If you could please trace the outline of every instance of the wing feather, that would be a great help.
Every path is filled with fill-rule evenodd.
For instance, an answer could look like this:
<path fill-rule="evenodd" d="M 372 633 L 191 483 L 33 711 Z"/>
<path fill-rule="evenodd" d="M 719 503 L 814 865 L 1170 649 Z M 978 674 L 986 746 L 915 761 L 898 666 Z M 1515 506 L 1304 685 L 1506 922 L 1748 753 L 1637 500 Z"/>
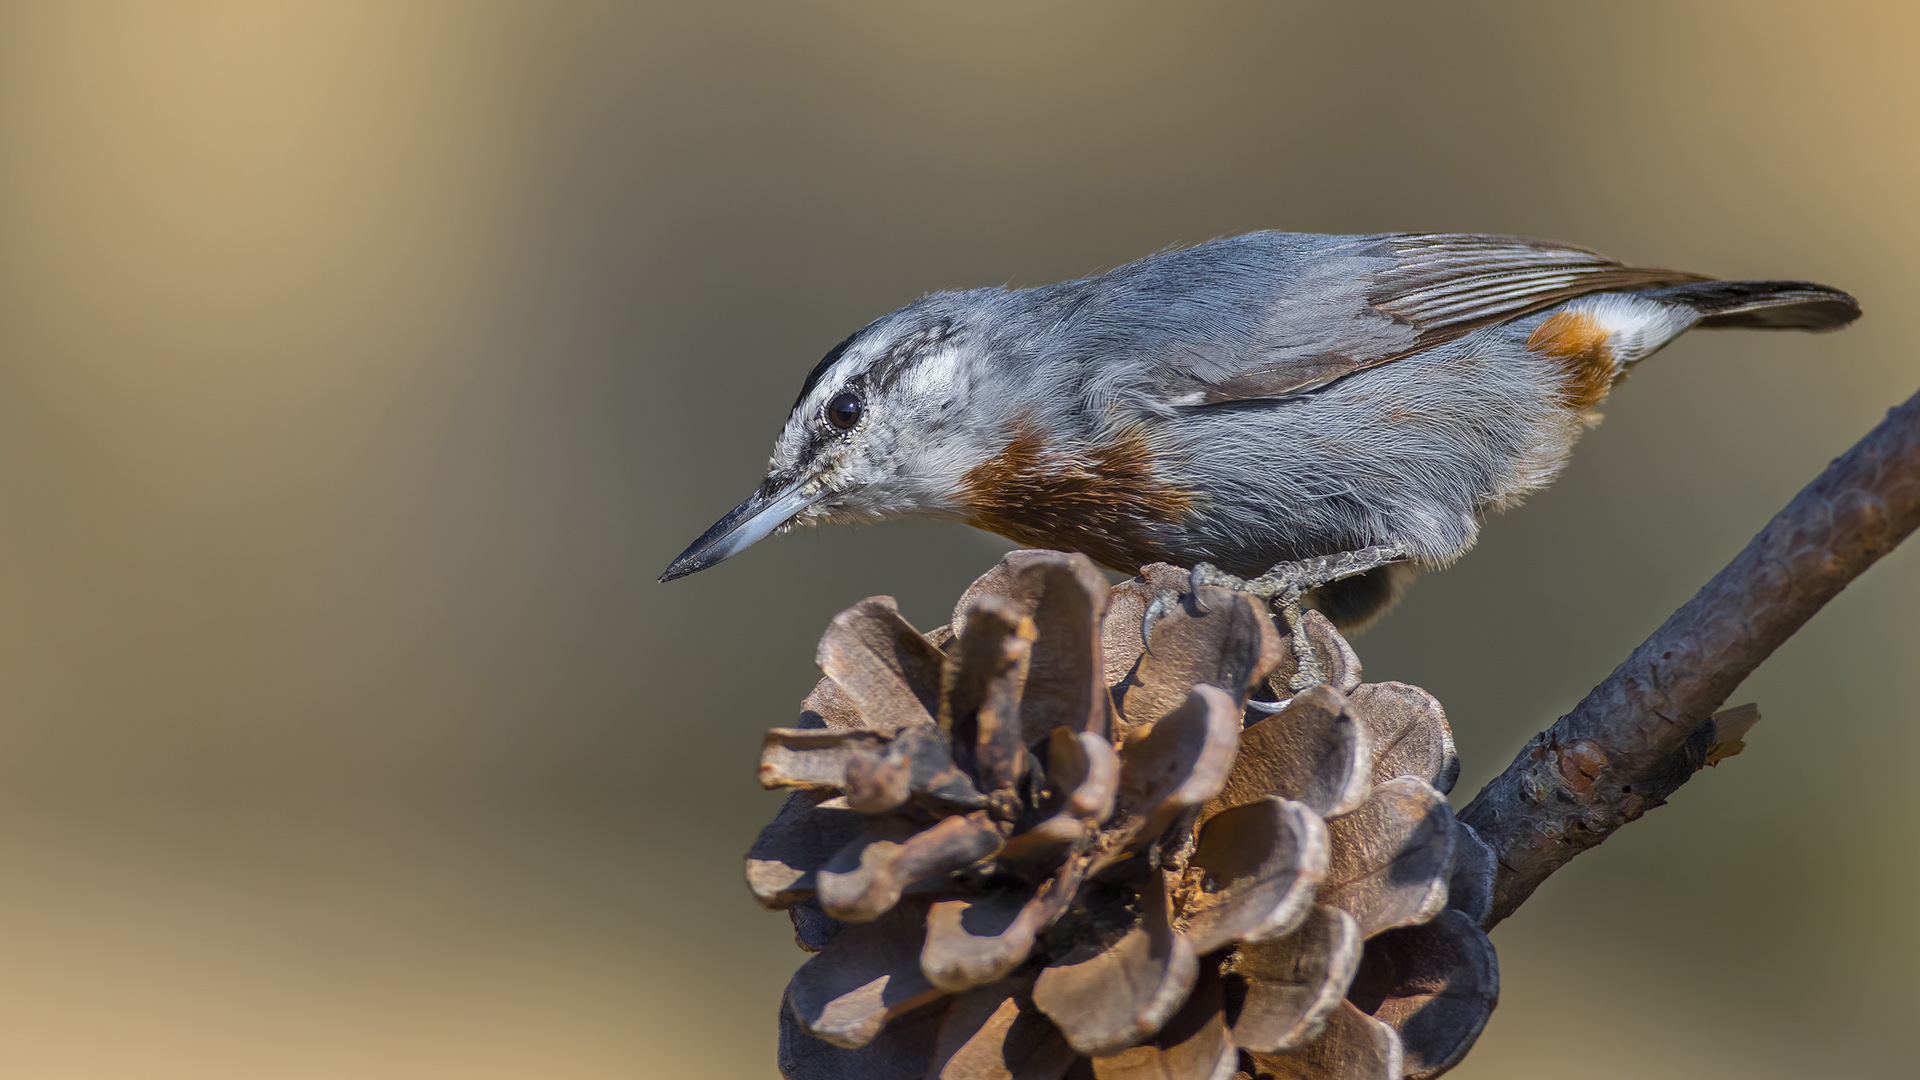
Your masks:
<path fill-rule="evenodd" d="M 1269 347 L 1214 364 L 1215 378 L 1177 389 L 1182 404 L 1210 405 L 1304 393 L 1350 373 L 1441 345 L 1482 327 L 1503 322 L 1590 293 L 1684 284 L 1712 279 L 1692 273 L 1627 266 L 1587 249 L 1524 238 L 1467 234 L 1390 234 L 1357 239 L 1327 252 L 1329 256 L 1365 255 L 1353 265 L 1367 277 L 1356 299 L 1333 304 L 1283 288 L 1275 300 L 1288 316 L 1276 320 Z M 1284 339 L 1295 316 L 1318 319 L 1343 318 L 1356 329 L 1372 320 L 1390 320 L 1412 333 L 1355 332 L 1345 335 L 1325 324 L 1306 331 L 1319 345 L 1305 352 Z"/>

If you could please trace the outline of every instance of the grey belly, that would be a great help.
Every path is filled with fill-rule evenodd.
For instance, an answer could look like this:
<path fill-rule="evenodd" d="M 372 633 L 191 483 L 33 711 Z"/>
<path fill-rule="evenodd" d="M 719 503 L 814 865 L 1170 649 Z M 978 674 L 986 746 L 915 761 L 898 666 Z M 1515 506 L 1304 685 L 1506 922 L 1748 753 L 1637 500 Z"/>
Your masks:
<path fill-rule="evenodd" d="M 1170 482 L 1200 493 L 1198 509 L 1168 535 L 1168 544 L 1237 573 L 1256 573 L 1274 563 L 1393 542 L 1407 545 L 1422 566 L 1445 565 L 1472 546 L 1483 513 L 1510 505 L 1557 474 L 1584 422 L 1557 401 L 1560 368 L 1524 348 L 1518 327 L 1495 327 L 1431 351 L 1363 370 L 1300 398 L 1195 409 L 1155 430 Z"/>

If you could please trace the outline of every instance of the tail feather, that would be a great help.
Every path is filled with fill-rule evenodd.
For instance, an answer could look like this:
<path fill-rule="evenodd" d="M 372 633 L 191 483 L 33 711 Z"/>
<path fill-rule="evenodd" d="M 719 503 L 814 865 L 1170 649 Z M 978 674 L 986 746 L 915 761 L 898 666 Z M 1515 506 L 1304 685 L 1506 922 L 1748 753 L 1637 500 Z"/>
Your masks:
<path fill-rule="evenodd" d="M 1633 293 L 1638 297 L 1671 301 L 1685 305 L 1701 314 L 1696 326 L 1706 328 L 1749 328 L 1824 331 L 1846 326 L 1862 313 L 1858 302 L 1848 293 L 1815 283 L 1800 281 L 1722 281 L 1714 280 L 1657 288 Z"/>

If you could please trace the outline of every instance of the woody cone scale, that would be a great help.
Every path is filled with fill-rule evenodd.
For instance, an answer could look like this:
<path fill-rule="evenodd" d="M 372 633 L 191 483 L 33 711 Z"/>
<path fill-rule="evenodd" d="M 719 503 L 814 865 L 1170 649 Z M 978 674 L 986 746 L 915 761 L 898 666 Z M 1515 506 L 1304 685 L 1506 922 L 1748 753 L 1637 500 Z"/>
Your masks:
<path fill-rule="evenodd" d="M 949 625 L 921 634 L 882 596 L 863 601 L 834 618 L 816 657 L 826 676 L 806 700 L 798 726 L 769 731 L 760 765 L 762 784 L 794 793 L 748 854 L 746 877 L 757 900 L 792 915 L 800 946 L 814 953 L 790 980 L 780 1012 L 780 1070 L 791 1080 L 987 1080 L 1433 1077 L 1459 1062 L 1484 1026 L 1497 998 L 1497 961 L 1481 926 L 1490 907 L 1494 857 L 1444 800 L 1459 770 L 1445 716 L 1432 696 L 1405 683 L 1363 683 L 1353 649 L 1317 612 L 1300 621 L 1327 682 L 1292 692 L 1296 652 L 1258 601 L 1222 587 L 1187 591 L 1187 573 L 1161 564 L 1113 587 L 1085 556 L 1016 550 L 965 592 Z M 1179 609 L 1153 623 L 1150 651 L 1139 633 L 1147 603 L 1165 589 L 1181 590 Z M 1277 713 L 1250 704 L 1291 698 Z"/>

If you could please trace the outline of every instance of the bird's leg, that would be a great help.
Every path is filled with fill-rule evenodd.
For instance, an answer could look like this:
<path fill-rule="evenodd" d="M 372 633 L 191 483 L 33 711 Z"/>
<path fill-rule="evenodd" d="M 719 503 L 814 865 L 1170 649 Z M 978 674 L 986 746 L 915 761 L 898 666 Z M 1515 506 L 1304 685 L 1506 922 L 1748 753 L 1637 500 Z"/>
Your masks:
<path fill-rule="evenodd" d="M 1190 575 L 1190 589 L 1197 595 L 1202 585 L 1214 585 L 1245 592 L 1264 600 L 1282 619 L 1291 637 L 1297 667 L 1288 688 L 1296 692 L 1325 681 L 1319 657 L 1301 627 L 1302 605 L 1305 593 L 1330 583 L 1370 571 L 1408 557 L 1408 552 L 1398 544 L 1389 544 L 1280 564 L 1251 580 L 1242 579 L 1203 562 L 1195 564 Z M 1150 603 L 1143 619 L 1142 638 L 1150 645 L 1152 625 L 1178 602 L 1177 592 L 1162 592 Z"/>

